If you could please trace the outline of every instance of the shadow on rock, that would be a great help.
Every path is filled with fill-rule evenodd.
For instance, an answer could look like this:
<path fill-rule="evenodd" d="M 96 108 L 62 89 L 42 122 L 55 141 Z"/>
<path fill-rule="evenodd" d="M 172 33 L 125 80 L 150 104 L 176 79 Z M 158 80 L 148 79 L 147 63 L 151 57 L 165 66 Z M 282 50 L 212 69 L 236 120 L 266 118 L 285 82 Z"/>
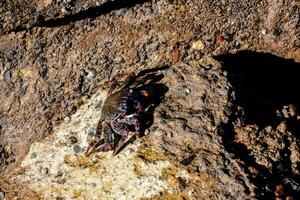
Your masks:
<path fill-rule="evenodd" d="M 242 160 L 244 169 L 250 176 L 251 181 L 257 186 L 256 194 L 258 198 L 273 198 L 277 197 L 278 187 L 282 185 L 285 195 L 291 195 L 295 197 L 300 194 L 300 180 L 299 176 L 292 173 L 291 168 L 289 142 L 285 137 L 286 148 L 281 152 L 281 160 L 272 164 L 272 169 L 269 169 L 262 165 L 258 164 L 256 159 L 246 145 L 236 141 L 235 123 L 241 122 L 241 126 L 256 124 L 261 130 L 270 125 L 275 128 L 281 121 L 285 121 L 289 130 L 291 130 L 294 136 L 299 139 L 300 126 L 296 110 L 300 108 L 300 96 L 297 95 L 299 84 L 299 74 L 300 64 L 289 60 L 265 53 L 260 53 L 249 51 L 243 51 L 236 54 L 229 54 L 216 57 L 217 60 L 223 62 L 223 69 L 228 72 L 228 79 L 232 86 L 235 93 L 233 101 L 236 106 L 231 117 L 230 121 L 221 128 L 220 135 L 222 136 L 225 147 L 228 152 L 233 153 L 235 158 Z M 251 167 L 257 170 L 256 176 L 251 172 Z"/>
<path fill-rule="evenodd" d="M 46 20 L 44 16 L 40 16 L 38 17 L 38 21 L 32 26 L 29 28 L 38 27 L 57 27 L 67 25 L 71 23 L 79 21 L 90 18 L 91 19 L 95 18 L 102 15 L 109 13 L 113 11 L 125 8 L 129 8 L 133 7 L 138 4 L 142 4 L 148 2 L 150 2 L 150 0 L 129 0 L 131 1 L 123 0 L 116 0 L 114 1 L 109 1 L 99 6 L 93 7 L 87 9 L 74 14 L 66 15 L 65 17 Z M 11 31 L 18 32 L 23 31 L 27 29 L 24 25 L 22 25 Z"/>
<path fill-rule="evenodd" d="M 257 124 L 260 126 L 270 125 L 276 123 L 276 111 L 285 105 L 292 104 L 299 109 L 300 107 L 300 97 L 297 93 L 299 89 L 299 78 L 300 64 L 292 61 L 275 56 L 271 54 L 248 51 L 243 51 L 236 54 L 230 54 L 219 56 L 215 59 L 222 61 L 224 64 L 224 70 L 228 71 L 228 78 L 236 93 L 236 101 L 238 105 L 243 107 L 247 117 L 245 122 L 248 124 Z"/>

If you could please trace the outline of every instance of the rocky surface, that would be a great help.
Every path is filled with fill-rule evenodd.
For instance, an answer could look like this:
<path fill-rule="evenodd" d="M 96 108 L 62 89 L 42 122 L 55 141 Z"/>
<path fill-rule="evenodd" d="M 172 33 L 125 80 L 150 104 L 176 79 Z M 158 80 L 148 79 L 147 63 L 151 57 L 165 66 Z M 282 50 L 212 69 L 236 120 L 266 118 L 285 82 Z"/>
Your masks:
<path fill-rule="evenodd" d="M 163 1 L 68 1 L 41 0 L 37 1 L 0 1 L 0 137 L 0 198 L 17 196 L 29 199 L 58 194 L 69 198 L 72 191 L 67 189 L 62 194 L 35 187 L 38 180 L 47 185 L 60 166 L 66 166 L 60 158 L 69 153 L 74 162 L 78 157 L 70 152 L 81 150 L 66 144 L 55 145 L 55 141 L 67 139 L 66 123 L 76 127 L 92 127 L 97 118 L 97 108 L 91 111 L 94 117 L 87 123 L 74 124 L 74 117 L 87 112 L 86 107 L 99 94 L 99 85 L 119 74 L 162 66 L 170 66 L 163 73 L 165 77 L 162 81 L 168 88 L 165 99 L 154 111 L 154 122 L 141 141 L 136 141 L 129 145 L 114 159 L 108 154 L 101 154 L 99 163 L 82 169 L 76 165 L 73 172 L 69 171 L 71 179 L 64 184 L 58 181 L 52 183 L 67 188 L 73 183 L 80 183 L 80 178 L 90 167 L 119 165 L 97 181 L 97 189 L 101 188 L 107 178 L 114 177 L 113 190 L 130 176 L 137 177 L 132 181 L 148 180 L 157 187 L 138 193 L 125 187 L 135 198 L 194 199 L 276 198 L 296 198 L 300 191 L 299 172 L 299 121 L 297 91 L 297 69 L 300 58 L 299 2 L 295 0 L 283 1 Z M 55 152 L 58 156 L 55 165 L 42 157 Z M 51 173 L 45 175 L 38 167 L 47 167 Z M 121 174 L 117 169 L 123 170 L 127 165 L 129 170 Z M 86 192 L 75 192 L 82 199 Z M 92 177 L 99 176 L 100 170 L 92 173 Z M 161 176 L 153 175 L 152 170 L 157 170 Z M 30 158 L 33 152 L 37 153 L 35 159 Z M 83 149 L 84 139 L 78 141 Z M 85 130 L 78 133 L 84 138 Z"/>

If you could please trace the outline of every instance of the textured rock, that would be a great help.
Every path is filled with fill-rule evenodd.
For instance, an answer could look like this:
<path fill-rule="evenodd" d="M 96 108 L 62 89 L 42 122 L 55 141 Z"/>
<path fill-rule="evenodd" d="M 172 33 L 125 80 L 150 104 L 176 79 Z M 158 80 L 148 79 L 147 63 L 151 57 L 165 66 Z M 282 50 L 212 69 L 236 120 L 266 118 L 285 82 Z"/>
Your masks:
<path fill-rule="evenodd" d="M 297 89 L 297 64 L 271 55 L 276 55 L 299 62 L 299 45 L 300 41 L 299 20 L 299 4 L 298 0 L 278 1 L 165 1 L 123 1 L 41 0 L 35 1 L 0 1 L 0 144 L 5 150 L 0 155 L 0 189 L 7 197 L 22 196 L 32 200 L 45 191 L 39 190 L 37 194 L 27 188 L 35 185 L 17 184 L 15 171 L 32 156 L 39 160 L 39 149 L 32 151 L 38 145 L 53 145 L 48 138 L 57 139 L 57 129 L 62 130 L 70 123 L 74 125 L 73 117 L 78 109 L 83 109 L 87 102 L 96 92 L 100 83 L 113 79 L 116 75 L 166 65 L 172 67 L 165 72 L 163 82 L 170 88 L 163 103 L 159 106 L 154 114 L 154 124 L 148 129 L 147 134 L 142 141 L 138 141 L 124 149 L 124 158 L 135 158 L 131 167 L 136 163 L 150 163 L 155 169 L 155 162 L 166 163 L 159 170 L 164 178 L 161 188 L 152 193 L 152 198 L 227 198 L 247 197 L 254 198 L 288 198 L 299 195 L 299 137 L 297 136 L 299 119 L 297 112 L 299 99 L 295 98 Z M 79 137 L 76 144 L 64 137 L 67 143 L 65 147 L 56 148 L 51 150 L 61 151 L 65 148 L 75 159 L 74 150 L 78 152 L 85 147 Z M 209 57 L 224 54 L 233 53 L 222 65 Z M 37 175 L 43 177 L 52 176 L 51 168 L 43 161 L 44 168 Z M 19 178 L 30 177 L 28 168 L 26 173 L 18 170 Z M 113 161 L 121 166 L 125 163 L 121 155 Z M 244 74 L 231 69 L 231 65 L 236 65 L 241 69 L 245 69 Z M 89 126 L 85 134 L 94 135 L 95 126 Z M 103 162 L 109 165 L 109 155 L 103 154 Z M 144 174 L 137 166 L 136 174 Z M 246 78 L 248 86 L 243 88 L 243 82 Z M 58 177 L 65 177 L 63 172 L 57 173 Z M 42 151 L 46 154 L 51 151 L 47 148 Z M 268 57 L 259 52 L 270 53 Z M 249 58 L 240 55 L 240 50 Z M 82 193 L 75 190 L 75 196 Z M 131 147 L 133 152 L 128 153 Z"/>
<path fill-rule="evenodd" d="M 147 163 L 138 158 L 138 154 L 137 150 L 141 144 L 137 142 L 133 145 L 131 145 L 115 157 L 110 153 L 99 153 L 90 158 L 87 157 L 82 154 L 74 153 L 72 146 L 67 144 L 67 141 L 70 136 L 78 138 L 78 147 L 87 148 L 87 130 L 91 127 L 96 127 L 100 114 L 100 110 L 97 106 L 98 102 L 102 100 L 105 95 L 105 91 L 98 91 L 87 104 L 81 107 L 72 117 L 71 121 L 67 124 L 61 124 L 54 132 L 51 136 L 43 141 L 32 144 L 31 148 L 21 165 L 23 169 L 23 173 L 13 178 L 17 182 L 24 183 L 29 189 L 34 191 L 41 197 L 48 199 L 56 199 L 58 198 L 71 199 L 77 198 L 82 199 L 112 199 L 116 198 L 123 199 L 129 198 L 134 199 L 138 199 L 142 197 L 150 197 L 164 190 L 172 189 L 162 177 L 163 169 L 169 167 L 171 163 L 162 160 L 154 163 Z M 44 172 L 47 168 L 47 173 Z"/>
<path fill-rule="evenodd" d="M 162 197 L 170 195 L 176 197 L 184 196 L 188 198 L 224 198 L 224 195 L 233 198 L 238 195 L 242 199 L 247 198 L 245 186 L 248 180 L 238 181 L 234 177 L 244 175 L 236 170 L 236 166 L 223 150 L 221 138 L 215 130 L 221 123 L 225 123 L 228 119 L 223 110 L 228 104 L 228 96 L 224 94 L 224 90 L 230 89 L 219 66 L 213 65 L 208 70 L 203 59 L 197 66 L 191 66 L 180 62 L 175 66 L 161 72 L 166 76 L 162 81 L 169 89 L 162 104 L 154 114 L 154 124 L 150 127 L 149 134 L 127 146 L 114 158 L 111 153 L 98 153 L 89 158 L 79 153 L 74 153 L 74 147 L 69 141 L 71 137 L 77 137 L 77 145 L 86 150 L 88 133 L 90 127 L 96 127 L 100 114 L 99 102 L 103 102 L 106 93 L 100 90 L 71 116 L 71 122 L 63 123 L 54 129 L 54 133 L 42 141 L 33 143 L 29 152 L 21 164 L 22 173 L 15 174 L 11 180 L 34 192 L 38 196 L 48 199 L 54 199 L 59 197 L 68 199 L 77 198 L 87 198 L 91 199 L 106 198 L 129 198 L 133 199 Z M 207 94 L 207 90 L 219 84 L 219 89 Z M 203 71 L 208 72 L 206 77 L 201 76 Z M 190 75 L 186 72 L 192 70 L 196 73 Z M 187 96 L 186 89 L 190 90 Z"/>

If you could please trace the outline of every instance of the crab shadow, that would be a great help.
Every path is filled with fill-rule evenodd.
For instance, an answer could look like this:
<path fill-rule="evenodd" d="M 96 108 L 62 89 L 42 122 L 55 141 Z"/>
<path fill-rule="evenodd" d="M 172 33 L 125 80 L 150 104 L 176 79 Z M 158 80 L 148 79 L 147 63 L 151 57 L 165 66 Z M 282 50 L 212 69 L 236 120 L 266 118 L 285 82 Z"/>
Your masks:
<path fill-rule="evenodd" d="M 299 80 L 300 64 L 295 62 L 292 60 L 284 59 L 268 53 L 259 53 L 251 51 L 242 51 L 236 54 L 228 54 L 216 57 L 218 60 L 223 62 L 223 67 L 228 73 L 228 78 L 236 93 L 236 100 L 239 105 L 243 107 L 246 117 L 245 122 L 248 124 L 257 124 L 261 127 L 268 125 L 276 125 L 281 119 L 277 117 L 278 110 L 282 109 L 283 106 L 291 104 L 300 110 L 300 98 L 297 94 L 299 87 Z"/>
<path fill-rule="evenodd" d="M 285 187 L 285 192 L 296 197 L 300 195 L 300 177 L 292 173 L 290 160 L 291 152 L 287 146 L 282 153 L 280 161 L 274 162 L 271 171 L 264 166 L 257 163 L 256 159 L 246 145 L 240 143 L 235 140 L 236 133 L 234 129 L 235 122 L 242 119 L 242 124 L 256 124 L 260 130 L 269 125 L 276 127 L 283 119 L 294 136 L 299 139 L 300 124 L 298 119 L 284 119 L 278 115 L 283 106 L 293 104 L 299 112 L 300 106 L 300 98 L 297 94 L 298 86 L 300 64 L 295 62 L 266 53 L 260 53 L 249 51 L 242 51 L 236 54 L 228 54 L 216 57 L 215 58 L 223 63 L 223 69 L 228 72 L 228 79 L 232 86 L 235 93 L 235 99 L 232 99 L 236 105 L 233 110 L 228 124 L 223 124 L 220 133 L 226 150 L 234 155 L 234 157 L 243 161 L 245 171 L 250 175 L 249 178 L 257 186 L 256 193 L 258 199 L 275 199 L 274 193 L 276 186 L 281 184 Z M 252 176 L 248 166 L 254 166 L 258 171 L 257 176 Z M 244 112 L 240 113 L 239 107 L 242 107 Z M 285 141 L 288 145 L 290 141 Z"/>
<path fill-rule="evenodd" d="M 161 103 L 164 99 L 165 95 L 168 91 L 169 90 L 167 86 L 163 83 L 158 82 L 161 81 L 164 77 L 164 75 L 160 72 L 169 68 L 166 66 L 164 67 L 144 70 L 139 73 L 136 77 L 137 80 L 140 77 L 144 76 L 144 83 L 140 86 L 134 89 L 141 91 L 146 90 L 144 91 L 148 91 L 149 96 L 141 101 L 142 107 L 146 109 L 145 110 L 140 116 L 140 120 L 141 136 L 145 136 L 145 131 L 151 127 L 154 121 L 154 114 L 155 110 Z M 124 149 L 128 144 L 132 143 L 137 139 L 135 135 L 125 142 L 122 146 L 116 153 L 118 153 Z M 129 131 L 134 131 L 134 126 L 129 126 Z M 117 140 L 114 142 L 118 143 L 120 138 L 117 134 Z"/>

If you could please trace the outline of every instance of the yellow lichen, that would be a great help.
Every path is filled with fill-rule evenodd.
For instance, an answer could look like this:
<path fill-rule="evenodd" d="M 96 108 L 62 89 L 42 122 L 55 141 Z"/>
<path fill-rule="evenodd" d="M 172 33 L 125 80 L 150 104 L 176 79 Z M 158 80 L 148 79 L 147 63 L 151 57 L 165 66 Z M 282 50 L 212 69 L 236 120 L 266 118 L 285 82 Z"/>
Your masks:
<path fill-rule="evenodd" d="M 21 69 L 18 74 L 21 78 L 27 78 L 31 77 L 31 72 L 30 71 L 25 69 Z"/>
<path fill-rule="evenodd" d="M 162 174 L 164 178 L 168 183 L 168 184 L 174 188 L 178 189 L 180 184 L 179 180 L 175 177 L 175 176 L 177 172 L 177 170 L 173 167 L 168 167 L 170 168 L 165 168 L 162 173 Z"/>
<path fill-rule="evenodd" d="M 77 189 L 73 190 L 73 198 L 77 198 L 81 196 L 81 191 L 79 190 L 75 190 Z"/>
<path fill-rule="evenodd" d="M 161 160 L 166 160 L 166 155 L 164 155 L 162 151 L 156 148 L 154 148 L 156 147 L 150 144 L 152 144 L 150 140 L 149 142 L 148 140 L 147 145 L 143 146 L 144 145 L 139 146 L 139 148 L 137 150 L 137 158 L 147 162 L 155 162 Z"/>
<path fill-rule="evenodd" d="M 180 5 L 178 10 L 182 12 L 186 11 L 185 10 L 185 5 L 182 4 Z"/>
<path fill-rule="evenodd" d="M 82 168 L 86 168 L 90 167 L 94 165 L 89 158 L 83 155 L 78 155 L 75 163 L 77 166 Z"/>
<path fill-rule="evenodd" d="M 134 172 L 138 177 L 143 176 L 143 174 L 140 164 L 136 163 L 134 168 Z"/>
<path fill-rule="evenodd" d="M 141 159 L 148 162 L 154 162 L 160 160 L 159 157 L 159 155 L 155 152 L 147 148 L 139 148 L 137 152 L 137 156 Z"/>
<path fill-rule="evenodd" d="M 69 164 L 71 164 L 72 163 L 71 158 L 71 154 L 68 154 L 64 156 L 64 163 Z"/>
<path fill-rule="evenodd" d="M 190 200 L 191 198 L 184 192 L 171 192 L 167 190 L 163 191 L 160 195 L 156 195 L 149 198 L 142 198 L 139 200 Z"/>
<path fill-rule="evenodd" d="M 96 165 L 92 165 L 94 166 L 90 166 L 89 169 L 90 173 L 94 173 L 99 172 L 100 167 Z"/>
<path fill-rule="evenodd" d="M 111 191 L 112 185 L 113 185 L 113 181 L 110 179 L 109 179 L 105 181 L 103 185 L 102 189 L 104 192 L 108 192 Z"/>

